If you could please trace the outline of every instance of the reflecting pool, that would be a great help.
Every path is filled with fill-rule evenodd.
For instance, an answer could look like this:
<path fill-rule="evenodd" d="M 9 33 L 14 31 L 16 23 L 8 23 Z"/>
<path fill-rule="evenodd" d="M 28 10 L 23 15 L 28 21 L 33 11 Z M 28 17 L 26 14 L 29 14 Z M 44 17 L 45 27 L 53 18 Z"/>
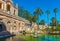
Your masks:
<path fill-rule="evenodd" d="M 19 37 L 14 36 L 16 37 L 4 38 L 0 39 L 0 41 L 26 41 L 21 38 Z"/>
<path fill-rule="evenodd" d="M 42 35 L 38 37 L 39 41 L 60 41 L 60 35 Z"/>
<path fill-rule="evenodd" d="M 39 34 L 38 39 L 37 41 L 60 41 L 60 35 L 40 35 Z M 13 37 L 0 39 L 0 41 L 27 41 L 22 39 L 22 38 L 15 36 Z M 31 40 L 32 41 L 32 39 L 28 40 L 30 41 Z M 34 39 L 33 41 L 35 41 Z M 31 37 L 30 36 L 30 38 L 31 38 Z M 29 39 L 29 38 L 28 37 L 28 39 Z"/>

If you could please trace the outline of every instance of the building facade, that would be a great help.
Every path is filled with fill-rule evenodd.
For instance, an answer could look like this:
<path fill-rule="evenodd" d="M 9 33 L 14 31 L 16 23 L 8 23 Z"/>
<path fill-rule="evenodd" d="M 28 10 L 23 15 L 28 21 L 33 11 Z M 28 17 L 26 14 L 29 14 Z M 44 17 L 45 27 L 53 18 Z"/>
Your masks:
<path fill-rule="evenodd" d="M 0 0 L 0 32 L 3 31 L 7 30 L 6 31 L 12 32 L 10 33 L 14 32 L 12 33 L 18 32 L 24 28 L 25 26 L 25 24 L 29 24 L 29 21 L 26 20 L 18 16 L 18 5 L 17 3 L 15 8 L 14 5 L 12 1 L 13 0 Z M 3 27 L 3 23 L 5 26 L 6 27 Z M 4 29 L 5 29 L 5 30 L 4 30 Z"/>

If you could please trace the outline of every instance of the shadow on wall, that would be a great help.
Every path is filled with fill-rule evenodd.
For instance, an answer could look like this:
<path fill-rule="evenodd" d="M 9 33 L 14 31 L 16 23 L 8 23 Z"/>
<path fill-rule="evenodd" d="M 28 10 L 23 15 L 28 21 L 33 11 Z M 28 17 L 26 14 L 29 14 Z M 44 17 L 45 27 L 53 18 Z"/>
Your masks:
<path fill-rule="evenodd" d="M 0 22 L 0 32 L 5 31 L 6 31 L 6 27 L 4 23 L 2 22 Z"/>

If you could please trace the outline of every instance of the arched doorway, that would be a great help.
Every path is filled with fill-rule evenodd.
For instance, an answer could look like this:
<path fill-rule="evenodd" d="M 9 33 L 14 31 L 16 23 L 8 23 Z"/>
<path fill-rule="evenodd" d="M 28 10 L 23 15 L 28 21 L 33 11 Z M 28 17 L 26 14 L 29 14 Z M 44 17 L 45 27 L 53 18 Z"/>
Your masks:
<path fill-rule="evenodd" d="M 0 32 L 5 31 L 6 31 L 6 27 L 3 22 L 0 22 Z"/>

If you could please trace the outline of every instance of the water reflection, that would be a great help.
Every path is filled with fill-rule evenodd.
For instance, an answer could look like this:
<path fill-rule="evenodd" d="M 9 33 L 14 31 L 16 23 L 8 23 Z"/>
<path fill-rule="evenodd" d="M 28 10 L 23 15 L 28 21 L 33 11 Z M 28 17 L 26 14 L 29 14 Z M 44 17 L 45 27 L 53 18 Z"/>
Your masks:
<path fill-rule="evenodd" d="M 37 41 L 60 41 L 60 35 L 41 35 L 39 36 Z M 7 38 L 1 39 L 0 40 L 1 41 L 26 41 L 21 38 L 17 36 L 14 37 Z"/>
<path fill-rule="evenodd" d="M 60 35 L 45 35 L 37 37 L 39 38 L 39 41 L 60 41 Z"/>
<path fill-rule="evenodd" d="M 24 40 L 19 37 L 15 37 L 17 36 L 8 38 L 0 39 L 0 41 L 26 41 Z"/>

